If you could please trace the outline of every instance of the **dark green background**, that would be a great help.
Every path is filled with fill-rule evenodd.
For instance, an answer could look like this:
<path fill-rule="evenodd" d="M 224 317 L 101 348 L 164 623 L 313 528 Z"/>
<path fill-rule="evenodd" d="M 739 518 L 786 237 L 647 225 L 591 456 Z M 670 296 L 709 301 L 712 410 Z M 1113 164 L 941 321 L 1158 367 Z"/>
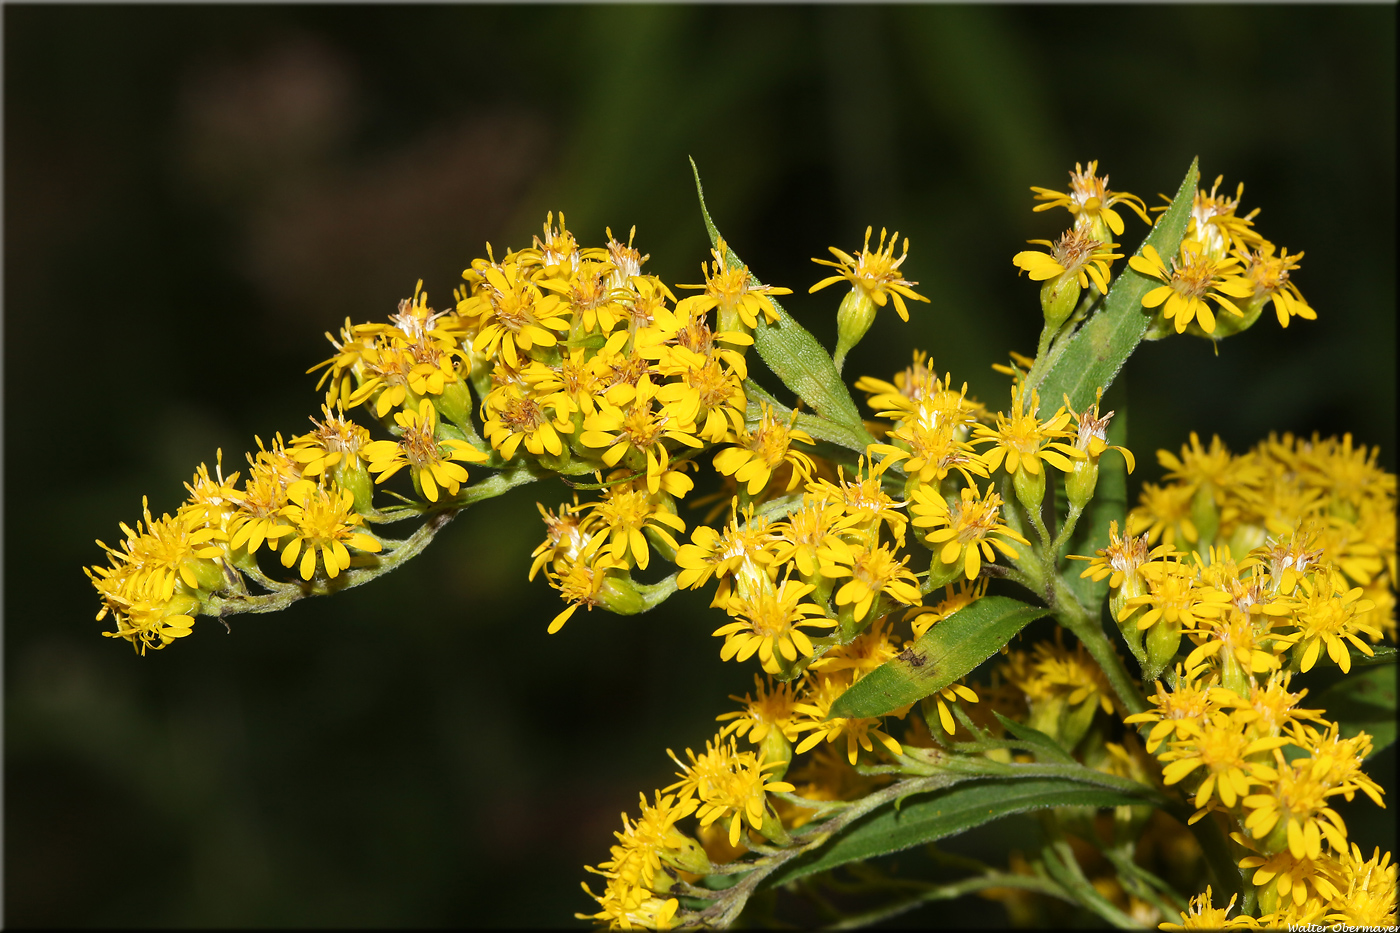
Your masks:
<path fill-rule="evenodd" d="M 560 605 L 544 583 L 526 584 L 529 551 L 542 535 L 533 500 L 559 501 L 563 486 L 526 490 L 463 515 L 419 561 L 368 588 L 270 616 L 202 622 L 188 641 L 144 659 L 97 633 L 95 597 L 80 571 L 149 495 L 155 512 L 175 509 L 195 465 L 222 447 L 233 470 L 256 434 L 300 433 L 320 403 L 305 369 L 329 353 L 321 332 L 389 313 L 421 275 L 438 308 L 482 244 L 524 246 L 548 209 L 563 210 L 585 244 L 635 225 L 652 269 L 669 282 L 695 282 L 707 249 L 685 157 L 697 158 L 716 222 L 763 279 L 795 288 L 787 307 L 829 344 L 837 292 L 805 296 L 828 244 L 853 249 L 867 224 L 897 228 L 913 242 L 906 270 L 932 300 L 906 325 L 885 313 L 847 368 L 887 376 L 921 346 L 989 405 L 1004 405 L 1006 381 L 988 368 L 1011 349 L 1032 352 L 1038 327 L 1036 289 L 1009 262 L 1027 238 L 1056 236 L 1068 214 L 1032 215 L 1029 185 L 1062 187 L 1075 160 L 1099 159 L 1115 185 L 1157 204 L 1199 154 L 1204 176 L 1244 182 L 1264 235 L 1307 256 L 1297 280 L 1320 317 L 1282 331 L 1270 317 L 1220 349 L 1185 337 L 1142 347 L 1127 374 L 1139 478 L 1159 476 L 1152 450 L 1217 431 L 1238 451 L 1273 430 L 1353 432 L 1395 469 L 1395 7 L 936 8 L 46 7 L 5 5 L 5 920 L 16 925 L 561 925 L 592 904 L 577 889 L 584 863 L 604 859 L 619 812 L 672 776 L 664 748 L 701 745 L 752 669 L 720 662 L 702 597 L 681 597 L 643 618 L 581 613 L 553 638 L 544 627 Z M 996 922 L 1002 910 L 979 901 L 931 915 L 949 922 Z M 1124 246 L 1135 249 L 1145 228 L 1130 216 Z"/>

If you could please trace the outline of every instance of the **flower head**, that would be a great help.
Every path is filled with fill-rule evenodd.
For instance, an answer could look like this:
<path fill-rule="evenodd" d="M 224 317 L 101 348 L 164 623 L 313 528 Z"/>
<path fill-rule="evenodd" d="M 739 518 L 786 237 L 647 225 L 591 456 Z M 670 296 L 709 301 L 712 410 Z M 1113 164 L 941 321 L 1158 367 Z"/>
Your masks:
<path fill-rule="evenodd" d="M 1159 279 L 1165 283 L 1147 292 L 1143 298 L 1143 306 L 1150 309 L 1162 307 L 1163 319 L 1173 323 L 1177 333 L 1182 333 L 1194 319 L 1207 335 L 1214 334 L 1217 322 L 1207 299 L 1240 319 L 1245 315 L 1233 299 L 1249 298 L 1254 294 L 1254 285 L 1241 275 L 1239 261 L 1234 258 L 1214 259 L 1198 241 L 1182 240 L 1179 256 L 1173 258 L 1170 270 L 1151 244 L 1144 244 L 1141 255 L 1129 258 L 1129 267 L 1143 275 Z"/>

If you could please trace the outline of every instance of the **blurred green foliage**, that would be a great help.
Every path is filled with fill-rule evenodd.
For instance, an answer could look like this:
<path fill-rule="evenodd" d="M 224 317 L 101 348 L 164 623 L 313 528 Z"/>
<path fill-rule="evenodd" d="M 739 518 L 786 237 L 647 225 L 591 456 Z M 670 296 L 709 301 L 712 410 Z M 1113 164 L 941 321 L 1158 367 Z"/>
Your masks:
<path fill-rule="evenodd" d="M 467 512 L 414 564 L 367 589 L 298 605 L 282 615 L 201 622 L 193 638 L 144 660 L 97 634 L 95 597 L 79 571 L 149 494 L 153 511 L 174 510 L 195 465 L 221 447 L 234 470 L 256 435 L 300 433 L 320 402 L 305 368 L 328 355 L 321 332 L 389 313 L 421 275 L 438 308 L 483 242 L 523 247 L 549 211 L 563 209 L 585 245 L 630 228 L 667 283 L 694 282 L 707 252 L 686 156 L 698 161 L 714 218 L 761 277 L 797 290 L 787 307 L 830 347 L 837 295 L 805 296 L 828 245 L 855 248 L 867 224 L 897 228 L 913 242 L 906 270 L 930 299 L 907 326 L 885 314 L 846 367 L 887 377 L 921 346 L 989 405 L 1004 404 L 1006 384 L 989 365 L 1034 348 L 1038 293 L 1009 263 L 1026 238 L 1056 236 L 1068 217 L 1032 215 L 1029 185 L 1062 186 L 1073 162 L 1098 158 L 1116 186 L 1155 202 L 1195 155 L 1232 190 L 1240 179 L 1266 237 L 1307 255 L 1297 280 L 1320 318 L 1281 331 L 1270 318 L 1220 349 L 1184 337 L 1142 347 L 1126 371 L 1139 480 L 1160 475 L 1151 451 L 1216 431 L 1238 452 L 1273 430 L 1352 432 L 1395 470 L 1395 7 L 584 7 L 5 6 L 5 804 L 5 918 L 11 925 L 559 925 L 592 904 L 577 889 L 584 863 L 604 858 L 620 811 L 671 776 L 664 748 L 701 745 L 751 671 L 719 662 L 706 600 L 690 593 L 641 618 L 582 613 L 554 638 L 544 632 L 559 603 L 543 583 L 526 584 L 529 551 L 542 535 L 532 500 L 560 501 L 565 487 L 533 488 Z M 986 923 L 985 903 L 937 908 L 944 923 Z M 994 832 L 960 844 L 993 859 L 1011 838 Z M 1394 845 L 1393 827 L 1353 827 L 1363 845 Z M 1394 791 L 1393 749 L 1376 773 Z M 1145 231 L 1129 218 L 1128 250 Z"/>

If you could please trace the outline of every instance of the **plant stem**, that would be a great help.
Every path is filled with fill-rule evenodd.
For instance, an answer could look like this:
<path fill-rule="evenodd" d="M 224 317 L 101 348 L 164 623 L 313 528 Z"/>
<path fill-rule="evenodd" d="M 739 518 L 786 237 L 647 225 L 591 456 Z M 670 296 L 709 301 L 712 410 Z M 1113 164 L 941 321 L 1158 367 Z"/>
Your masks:
<path fill-rule="evenodd" d="M 941 900 L 950 900 L 978 891 L 999 887 L 1025 889 L 1073 903 L 1074 899 L 1058 884 L 1048 878 L 1032 875 L 1020 875 L 997 872 L 991 872 L 987 874 L 941 885 L 932 885 L 920 894 L 899 903 L 847 918 L 826 928 L 836 930 L 865 927 L 913 910 L 923 904 Z"/>

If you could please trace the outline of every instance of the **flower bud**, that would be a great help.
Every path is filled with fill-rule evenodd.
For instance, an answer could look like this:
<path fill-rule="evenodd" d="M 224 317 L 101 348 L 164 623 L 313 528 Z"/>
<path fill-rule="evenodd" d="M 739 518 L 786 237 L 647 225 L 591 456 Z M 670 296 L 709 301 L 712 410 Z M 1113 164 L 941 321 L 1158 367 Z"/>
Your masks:
<path fill-rule="evenodd" d="M 186 566 L 192 573 L 201 591 L 211 591 L 216 590 L 226 583 L 222 568 L 214 560 L 205 558 L 196 558 L 186 562 Z"/>
<path fill-rule="evenodd" d="M 598 590 L 598 604 L 612 612 L 621 615 L 639 614 L 649 608 L 647 601 L 636 588 L 630 574 L 608 575 Z"/>
<path fill-rule="evenodd" d="M 781 780 L 788 768 L 793 756 L 792 746 L 780 728 L 771 726 L 760 745 L 759 758 L 766 763 L 779 762 L 778 766 L 768 770 L 769 776 L 774 780 Z"/>
<path fill-rule="evenodd" d="M 1076 273 L 1067 272 L 1045 281 L 1040 290 L 1040 300 L 1047 328 L 1053 333 L 1058 331 L 1068 319 L 1077 305 L 1081 290 Z"/>
<path fill-rule="evenodd" d="M 1251 677 L 1244 669 L 1232 651 L 1227 648 L 1220 653 L 1223 661 L 1221 686 L 1242 697 L 1248 697 L 1252 694 L 1253 682 Z"/>
<path fill-rule="evenodd" d="M 1046 483 L 1045 470 L 1044 465 L 1036 474 L 1032 474 L 1023 466 L 1015 472 L 1013 479 L 1013 487 L 1020 503 L 1028 512 L 1035 513 L 1039 510 L 1044 498 Z"/>
<path fill-rule="evenodd" d="M 1234 335 L 1250 328 L 1259 318 L 1263 309 L 1268 302 L 1268 297 L 1265 293 L 1254 298 L 1237 304 L 1244 313 L 1242 317 L 1238 317 L 1228 312 L 1222 313 L 1217 316 L 1215 330 L 1212 336 L 1217 339 Z"/>
<path fill-rule="evenodd" d="M 1145 634 L 1147 662 L 1143 669 L 1144 681 L 1156 681 L 1172 662 L 1177 652 L 1181 639 L 1180 622 L 1170 623 L 1164 618 L 1159 618 Z"/>
<path fill-rule="evenodd" d="M 1071 507 L 1077 510 L 1082 510 L 1093 496 L 1098 478 L 1098 457 L 1091 453 L 1083 459 L 1075 460 L 1071 473 L 1066 477 L 1065 484 L 1067 498 Z"/>
<path fill-rule="evenodd" d="M 374 485 L 373 479 L 358 455 L 348 454 L 341 457 L 340 461 L 332 468 L 332 477 L 339 486 L 351 492 L 354 498 L 354 511 L 362 514 L 371 510 Z"/>
<path fill-rule="evenodd" d="M 946 563 L 941 559 L 942 546 L 935 544 L 929 570 L 929 576 L 925 586 L 929 592 L 933 592 L 956 581 L 965 575 L 965 564 L 963 560 L 957 560 L 952 563 Z"/>
<path fill-rule="evenodd" d="M 434 403 L 441 418 L 458 426 L 471 425 L 471 415 L 473 404 L 471 393 L 465 382 L 460 379 L 445 385 L 442 394 L 434 399 Z"/>
<path fill-rule="evenodd" d="M 834 361 L 839 373 L 846 356 L 851 349 L 859 343 L 869 329 L 874 319 L 876 312 L 875 302 L 869 293 L 858 287 L 853 287 L 842 300 L 837 313 L 838 333 Z"/>
<path fill-rule="evenodd" d="M 661 861 L 674 868 L 701 876 L 708 875 L 713 869 L 710 861 L 703 847 L 695 840 L 673 829 L 667 835 L 664 848 L 660 849 L 658 853 Z"/>

